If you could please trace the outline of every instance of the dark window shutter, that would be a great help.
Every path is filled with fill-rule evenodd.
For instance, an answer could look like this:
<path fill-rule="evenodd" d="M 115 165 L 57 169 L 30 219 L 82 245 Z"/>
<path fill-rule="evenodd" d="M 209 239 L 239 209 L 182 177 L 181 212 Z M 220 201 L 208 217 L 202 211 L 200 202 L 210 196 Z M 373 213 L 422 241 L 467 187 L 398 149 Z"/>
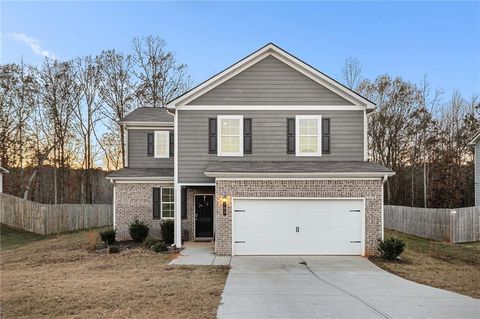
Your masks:
<path fill-rule="evenodd" d="M 153 220 L 160 219 L 160 214 L 161 208 L 160 210 L 161 194 L 161 188 L 153 188 Z"/>
<path fill-rule="evenodd" d="M 295 118 L 287 118 L 287 154 L 295 154 Z"/>
<path fill-rule="evenodd" d="M 186 187 L 182 187 L 181 192 L 181 218 L 183 219 L 187 219 L 187 189 Z"/>
<path fill-rule="evenodd" d="M 322 121 L 322 153 L 325 154 L 330 154 L 330 119 L 328 118 L 323 118 Z"/>
<path fill-rule="evenodd" d="M 209 118 L 209 154 L 216 154 L 217 152 L 217 119 L 215 118 Z"/>
<path fill-rule="evenodd" d="M 170 132 L 169 137 L 169 152 L 171 157 L 175 156 L 174 155 L 174 133 L 172 132 Z"/>
<path fill-rule="evenodd" d="M 248 118 L 244 120 L 244 154 L 252 154 L 252 119 Z"/>
<path fill-rule="evenodd" d="M 154 133 L 148 133 L 147 136 L 147 155 L 149 156 L 153 156 L 154 154 Z"/>

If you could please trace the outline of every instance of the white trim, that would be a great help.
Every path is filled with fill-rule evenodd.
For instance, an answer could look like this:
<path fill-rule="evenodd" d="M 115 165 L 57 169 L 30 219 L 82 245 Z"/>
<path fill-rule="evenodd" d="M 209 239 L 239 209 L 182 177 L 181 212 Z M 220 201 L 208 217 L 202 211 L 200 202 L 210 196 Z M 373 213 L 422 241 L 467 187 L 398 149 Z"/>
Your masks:
<path fill-rule="evenodd" d="M 217 177 L 216 180 L 269 180 L 286 180 L 284 179 L 291 180 L 348 180 L 377 180 L 382 179 L 382 177 L 362 178 L 363 177 L 358 178 L 354 178 L 342 177 L 339 178 L 331 177 L 320 178 L 322 177 L 315 178 L 315 177 L 310 178 L 306 177 L 302 178 L 294 178 L 276 177 L 270 178 L 244 177 Z"/>
<path fill-rule="evenodd" d="M 235 257 L 234 246 L 235 248 L 234 223 L 234 215 L 235 211 L 234 204 L 235 200 L 362 200 L 363 204 L 362 225 L 362 256 L 365 256 L 365 248 L 366 234 L 365 230 L 366 222 L 366 198 L 362 197 L 232 197 L 231 200 L 231 248 L 232 252 L 231 255 Z M 314 255 L 319 255 L 317 254 L 311 254 Z"/>
<path fill-rule="evenodd" d="M 294 154 L 298 157 L 322 157 L 322 148 L 321 150 L 322 145 L 321 141 L 322 137 L 322 115 L 296 115 L 295 120 L 295 128 L 296 132 L 295 136 L 296 154 Z M 317 152 L 313 153 L 305 153 L 300 151 L 300 126 L 299 124 L 300 120 L 310 120 L 312 119 L 317 120 Z"/>
<path fill-rule="evenodd" d="M 135 121 L 120 121 L 117 123 L 122 124 L 128 126 L 156 126 L 154 127 L 162 126 L 173 127 L 175 123 L 171 122 L 159 122 L 153 121 L 149 122 Z"/>
<path fill-rule="evenodd" d="M 212 220 L 213 226 L 213 237 L 210 238 L 215 238 L 216 222 L 216 218 L 215 209 L 216 205 L 215 198 L 215 194 L 194 194 L 194 204 L 193 202 L 194 210 L 194 221 L 193 238 L 196 239 L 198 238 L 203 239 L 207 239 L 211 237 L 197 237 L 196 234 L 196 202 L 195 197 L 198 196 L 212 196 L 213 198 L 212 204 L 213 202 L 212 212 L 213 216 L 212 214 L 213 222 Z"/>
<path fill-rule="evenodd" d="M 222 178 L 229 177 L 237 177 L 236 179 L 248 177 L 253 177 L 257 178 L 262 177 L 276 177 L 285 176 L 280 179 L 289 179 L 292 177 L 296 177 L 298 178 L 303 177 L 307 178 L 320 177 L 328 178 L 326 177 L 358 177 L 356 178 L 365 177 L 376 177 L 393 176 L 396 174 L 393 172 L 389 173 L 381 172 L 322 172 L 324 173 L 316 172 L 294 173 L 270 173 L 248 172 L 244 173 L 226 172 L 205 172 L 205 176 L 210 177 Z M 299 161 L 299 165 L 302 163 Z"/>
<path fill-rule="evenodd" d="M 113 185 L 113 208 L 112 206 L 113 214 L 113 228 L 115 231 L 116 227 L 116 187 L 114 182 Z"/>
<path fill-rule="evenodd" d="M 366 110 L 366 107 L 362 106 L 350 105 L 187 105 L 183 106 L 179 106 L 178 109 L 185 111 L 214 110 L 216 111 L 227 110 L 246 110 L 244 111 L 259 110 L 276 111 L 283 110 L 307 110 L 305 111 L 313 110 L 317 111 L 320 110 L 325 111 L 354 110 L 352 111 Z"/>
<path fill-rule="evenodd" d="M 243 131 L 243 115 L 218 115 L 217 118 L 217 156 L 228 157 L 232 156 L 239 157 L 243 156 L 243 138 L 244 140 Z M 239 152 L 222 152 L 222 138 L 221 129 L 222 120 L 239 120 Z"/>
<path fill-rule="evenodd" d="M 174 216 L 174 242 L 176 248 L 181 248 L 182 244 L 181 227 L 181 187 L 178 183 L 178 112 L 174 116 L 174 207 L 175 211 Z"/>
<path fill-rule="evenodd" d="M 131 130 L 158 130 L 160 129 L 164 131 L 167 130 L 169 131 L 174 130 L 174 127 L 170 127 L 154 126 L 147 126 L 143 127 L 139 126 L 126 126 Z"/>
<path fill-rule="evenodd" d="M 365 109 L 363 113 L 364 123 L 364 129 L 363 136 L 364 144 L 363 142 L 364 150 L 364 161 L 368 161 L 368 124 L 367 113 Z"/>
<path fill-rule="evenodd" d="M 175 217 L 175 212 L 176 214 L 175 207 L 175 191 L 174 187 L 160 187 L 160 219 L 163 220 L 173 220 Z M 168 203 L 173 203 L 174 207 L 173 208 L 173 212 L 174 216 L 172 217 L 163 217 L 163 189 L 172 189 L 174 197 L 174 201 L 172 202 L 165 202 Z"/>
<path fill-rule="evenodd" d="M 169 158 L 170 156 L 170 152 L 169 145 L 170 147 L 169 132 L 167 131 L 155 131 L 154 134 L 154 158 Z M 161 135 L 163 139 L 164 137 L 165 139 L 165 153 L 163 154 L 158 154 L 157 149 L 157 139 L 160 138 Z"/>
<path fill-rule="evenodd" d="M 480 137 L 480 133 L 479 131 L 469 143 L 469 145 L 475 145 L 477 141 Z"/>
<path fill-rule="evenodd" d="M 157 180 L 111 180 L 118 184 L 168 184 L 173 185 L 173 180 L 165 180 L 161 181 Z"/>
<path fill-rule="evenodd" d="M 117 182 L 134 182 L 132 183 L 139 182 L 150 182 L 148 183 L 155 182 L 172 182 L 174 181 L 173 177 L 106 177 L 107 180 L 109 180 Z"/>
<path fill-rule="evenodd" d="M 217 184 L 213 183 L 178 183 L 179 186 L 214 186 Z"/>
<path fill-rule="evenodd" d="M 177 107 L 185 105 L 202 95 L 208 91 L 226 81 L 249 67 L 268 56 L 273 56 L 308 77 L 324 86 L 356 105 L 363 105 L 370 109 L 375 109 L 375 104 L 337 82 L 290 54 L 271 43 L 250 55 L 201 84 L 184 95 L 180 96 L 169 103 L 167 107 L 173 106 Z"/>
<path fill-rule="evenodd" d="M 129 144 L 128 143 L 128 130 L 126 126 L 124 126 L 125 133 L 124 140 L 125 159 L 125 162 L 124 167 L 128 167 L 129 160 L 128 159 L 129 154 L 128 151 Z"/>

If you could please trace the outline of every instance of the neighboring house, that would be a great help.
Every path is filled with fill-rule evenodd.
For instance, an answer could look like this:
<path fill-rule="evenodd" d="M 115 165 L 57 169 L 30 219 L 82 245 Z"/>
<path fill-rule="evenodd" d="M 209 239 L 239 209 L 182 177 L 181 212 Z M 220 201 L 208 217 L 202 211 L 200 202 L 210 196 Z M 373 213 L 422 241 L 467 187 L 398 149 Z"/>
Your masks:
<path fill-rule="evenodd" d="M 378 240 L 383 238 L 383 184 L 394 172 L 376 163 L 368 162 L 367 139 L 367 114 L 376 109 L 373 103 L 273 44 L 268 44 L 167 104 L 165 108 L 138 108 L 119 122 L 127 129 L 127 166 L 108 176 L 114 184 L 114 225 L 120 239 L 129 239 L 128 226 L 135 218 L 147 222 L 155 235 L 160 236 L 160 224 L 165 220 L 173 219 L 175 223 L 175 245 L 180 248 L 183 240 L 215 240 L 215 253 L 222 255 L 305 255 L 309 254 L 368 255 L 376 252 Z"/>
<path fill-rule="evenodd" d="M 0 193 L 4 192 L 3 191 L 3 175 L 8 173 L 10 172 L 6 169 L 2 167 L 0 167 Z"/>
<path fill-rule="evenodd" d="M 474 146 L 475 150 L 475 181 L 475 206 L 480 206 L 480 132 L 478 132 L 469 144 Z"/>

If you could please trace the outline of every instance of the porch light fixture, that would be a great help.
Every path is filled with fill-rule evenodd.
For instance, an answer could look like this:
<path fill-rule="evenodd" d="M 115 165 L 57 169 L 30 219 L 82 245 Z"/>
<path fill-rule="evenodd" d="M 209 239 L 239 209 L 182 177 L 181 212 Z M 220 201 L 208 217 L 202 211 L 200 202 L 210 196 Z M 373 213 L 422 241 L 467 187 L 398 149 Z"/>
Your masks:
<path fill-rule="evenodd" d="M 226 216 L 226 212 L 227 204 L 228 199 L 226 195 L 223 195 L 221 199 L 223 208 L 223 215 Z"/>

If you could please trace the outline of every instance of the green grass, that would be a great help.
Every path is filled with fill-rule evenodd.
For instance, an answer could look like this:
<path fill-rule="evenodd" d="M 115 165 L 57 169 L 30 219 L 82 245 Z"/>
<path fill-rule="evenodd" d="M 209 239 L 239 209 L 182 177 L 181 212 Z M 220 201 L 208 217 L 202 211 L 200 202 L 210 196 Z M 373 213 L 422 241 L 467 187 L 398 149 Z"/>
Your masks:
<path fill-rule="evenodd" d="M 436 241 L 407 234 L 392 230 L 385 230 L 385 237 L 389 237 L 394 236 L 403 239 L 406 243 L 408 249 L 440 259 L 445 260 L 452 260 L 461 261 L 470 264 L 480 264 L 480 242 L 476 242 L 460 244 L 454 244 L 438 241 Z"/>
<path fill-rule="evenodd" d="M 0 250 L 4 250 L 22 245 L 35 241 L 42 240 L 48 237 L 41 235 L 10 227 L 0 223 Z"/>

